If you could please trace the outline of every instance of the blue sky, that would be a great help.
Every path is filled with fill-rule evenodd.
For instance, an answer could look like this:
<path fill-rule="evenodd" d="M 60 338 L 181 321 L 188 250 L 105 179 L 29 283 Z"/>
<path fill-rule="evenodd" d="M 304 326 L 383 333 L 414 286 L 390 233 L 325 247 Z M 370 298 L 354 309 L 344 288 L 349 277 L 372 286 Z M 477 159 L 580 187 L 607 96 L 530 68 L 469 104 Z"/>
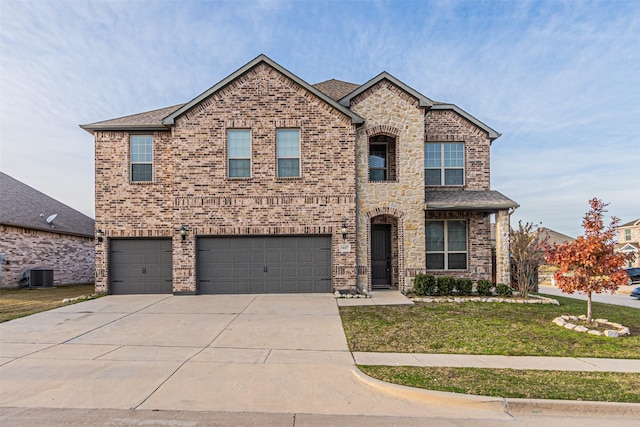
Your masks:
<path fill-rule="evenodd" d="M 93 217 L 93 140 L 79 125 L 188 102 L 262 52 L 310 84 L 333 78 L 362 84 L 384 70 L 434 100 L 454 103 L 503 134 L 492 146 L 492 187 L 521 204 L 512 217 L 513 225 L 519 220 L 537 223 L 572 236 L 582 234 L 581 222 L 590 198 L 597 197 L 610 203 L 609 212 L 627 222 L 640 216 L 640 1 L 310 1 L 60 1 L 24 1 L 0 0 L 0 170 Z"/>

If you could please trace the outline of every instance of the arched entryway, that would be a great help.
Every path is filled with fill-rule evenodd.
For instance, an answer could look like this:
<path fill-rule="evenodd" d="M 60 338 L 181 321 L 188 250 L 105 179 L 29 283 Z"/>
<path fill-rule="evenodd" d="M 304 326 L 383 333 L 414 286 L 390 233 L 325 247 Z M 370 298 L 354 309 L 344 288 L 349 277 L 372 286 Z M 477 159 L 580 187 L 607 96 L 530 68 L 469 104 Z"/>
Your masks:
<path fill-rule="evenodd" d="M 391 212 L 385 210 L 386 212 L 377 211 L 375 215 L 370 216 L 368 227 L 369 243 L 368 253 L 369 275 L 369 289 L 401 289 L 401 282 L 400 273 L 403 269 L 402 244 L 402 223 L 401 216 L 395 215 Z"/>

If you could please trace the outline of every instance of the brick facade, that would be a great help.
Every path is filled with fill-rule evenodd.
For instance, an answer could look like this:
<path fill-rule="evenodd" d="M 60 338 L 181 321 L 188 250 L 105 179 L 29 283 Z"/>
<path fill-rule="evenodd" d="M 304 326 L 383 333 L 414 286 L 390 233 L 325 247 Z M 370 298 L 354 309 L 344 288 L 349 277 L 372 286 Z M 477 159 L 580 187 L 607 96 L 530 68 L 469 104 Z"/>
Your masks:
<path fill-rule="evenodd" d="M 333 236 L 333 288 L 344 289 L 355 286 L 355 236 L 351 233 L 347 240 L 353 247 L 352 252 L 340 252 L 336 246 L 344 242 L 340 230 L 343 223 L 355 231 L 355 158 L 354 127 L 351 120 L 266 64 L 260 64 L 177 119 L 170 132 L 154 132 L 154 177 L 152 183 L 133 184 L 128 181 L 129 135 L 125 132 L 96 132 L 96 227 L 104 230 L 107 237 L 173 236 L 173 292 L 196 292 L 195 248 L 197 236 L 226 235 L 292 235 L 321 234 Z M 300 128 L 301 160 L 301 178 L 278 178 L 276 174 L 276 130 L 281 128 Z M 227 178 L 226 137 L 228 129 L 249 129 L 251 133 L 252 178 Z M 108 286 L 108 247 L 107 242 L 96 248 L 96 287 L 105 292 Z M 183 243 L 177 231 L 183 223 L 191 231 Z"/>
<path fill-rule="evenodd" d="M 104 231 L 106 240 L 96 245 L 96 286 L 99 291 L 109 291 L 109 240 L 114 238 L 169 237 L 173 239 L 173 290 L 177 293 L 196 293 L 196 241 L 200 236 L 295 235 L 332 235 L 332 289 L 371 289 L 371 227 L 380 224 L 390 225 L 390 285 L 402 291 L 410 289 L 414 275 L 426 272 L 425 221 L 431 219 L 464 219 L 468 225 L 468 262 L 466 271 L 432 271 L 428 273 L 491 280 L 490 213 L 498 213 L 501 229 L 508 226 L 508 211 L 490 208 L 462 210 L 429 211 L 425 197 L 424 172 L 424 142 L 464 142 L 464 186 L 437 188 L 446 191 L 485 191 L 490 189 L 490 144 L 499 134 L 467 115 L 446 106 L 430 109 L 430 100 L 392 79 L 381 78 L 335 103 L 340 94 L 329 100 L 270 60 L 258 58 L 184 107 L 179 105 L 172 116 L 162 115 L 156 125 L 146 132 L 136 125 L 127 130 L 117 129 L 127 117 L 84 127 L 95 135 L 96 159 L 96 227 Z M 129 146 L 133 129 L 153 136 L 153 181 L 149 183 L 130 183 Z M 290 128 L 300 129 L 300 178 L 277 178 L 276 131 Z M 228 178 L 227 130 L 249 129 L 251 137 L 251 178 Z M 369 181 L 369 144 L 387 143 L 387 181 Z M 508 269 L 508 242 L 500 241 L 498 269 Z M 184 224 L 189 230 L 183 242 L 178 230 Z M 341 230 L 343 223 L 348 227 L 346 241 Z"/>
<path fill-rule="evenodd" d="M 0 225 L 0 247 L 7 263 L 1 265 L 2 270 L 0 288 L 11 288 L 18 287 L 23 272 L 29 268 L 42 267 L 54 268 L 54 285 L 86 284 L 94 282 L 94 240 L 90 237 L 82 237 L 6 225 Z"/>

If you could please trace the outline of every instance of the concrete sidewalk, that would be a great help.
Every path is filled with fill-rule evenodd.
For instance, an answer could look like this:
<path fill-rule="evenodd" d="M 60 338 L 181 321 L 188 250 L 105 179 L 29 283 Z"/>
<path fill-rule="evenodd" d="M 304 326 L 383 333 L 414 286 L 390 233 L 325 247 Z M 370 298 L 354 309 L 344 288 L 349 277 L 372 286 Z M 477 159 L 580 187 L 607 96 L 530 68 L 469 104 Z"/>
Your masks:
<path fill-rule="evenodd" d="M 616 372 L 640 373 L 640 359 L 610 359 L 588 358 L 516 356 L 439 354 L 382 353 L 364 352 L 353 352 L 355 363 L 361 365 L 408 366 L 429 367 L 463 367 L 501 369 L 542 370 L 563 371 Z"/>

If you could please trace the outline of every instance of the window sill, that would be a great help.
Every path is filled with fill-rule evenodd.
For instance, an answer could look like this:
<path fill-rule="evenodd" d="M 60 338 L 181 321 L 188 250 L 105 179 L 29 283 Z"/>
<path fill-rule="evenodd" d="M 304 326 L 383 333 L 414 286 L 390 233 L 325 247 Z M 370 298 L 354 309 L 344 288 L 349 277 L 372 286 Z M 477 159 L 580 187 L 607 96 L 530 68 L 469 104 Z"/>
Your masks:
<path fill-rule="evenodd" d="M 286 181 L 297 180 L 301 180 L 304 178 L 300 176 L 297 177 L 276 177 L 277 181 Z"/>
<path fill-rule="evenodd" d="M 375 184 L 382 183 L 382 184 L 387 183 L 397 183 L 400 181 L 396 180 L 373 180 L 375 181 L 370 180 L 367 182 Z"/>

